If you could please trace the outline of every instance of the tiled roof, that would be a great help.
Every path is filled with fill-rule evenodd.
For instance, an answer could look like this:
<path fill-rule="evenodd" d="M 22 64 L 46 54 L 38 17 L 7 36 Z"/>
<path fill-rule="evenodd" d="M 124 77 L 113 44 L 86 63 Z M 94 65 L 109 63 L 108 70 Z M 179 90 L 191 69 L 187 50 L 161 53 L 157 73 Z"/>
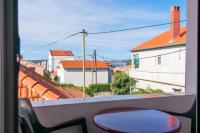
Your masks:
<path fill-rule="evenodd" d="M 60 63 L 62 64 L 63 68 L 73 69 L 74 68 L 78 68 L 82 69 L 83 67 L 83 61 L 81 60 L 62 60 Z M 109 67 L 106 62 L 102 61 L 97 61 L 96 64 L 97 68 L 100 69 L 109 68 Z M 95 67 L 93 65 L 93 61 L 91 60 L 86 60 L 85 63 L 85 68 L 91 68 Z"/>
<path fill-rule="evenodd" d="M 126 66 L 120 67 L 118 68 L 121 70 L 128 71 L 131 67 L 131 65 Z"/>
<path fill-rule="evenodd" d="M 44 73 L 44 69 L 46 69 L 42 66 L 41 65 L 30 62 L 31 61 L 20 60 L 20 64 L 21 64 L 29 68 L 34 68 L 35 72 L 41 75 L 42 77 Z"/>
<path fill-rule="evenodd" d="M 181 45 L 185 45 L 186 43 L 186 27 L 182 27 L 180 30 L 180 38 L 178 38 L 172 41 L 170 39 L 170 31 L 167 31 L 147 41 L 139 45 L 132 49 L 130 50 L 133 51 L 138 51 L 148 49 L 163 47 L 172 46 Z"/>
<path fill-rule="evenodd" d="M 73 98 L 80 97 L 80 94 L 75 93 L 71 92 L 70 93 L 64 89 L 60 87 L 59 87 L 49 80 L 47 80 L 43 77 L 35 72 L 30 70 L 30 69 L 22 65 L 20 65 L 20 70 L 18 76 L 18 97 L 21 98 L 30 98 L 30 100 L 50 100 L 64 98 Z M 80 92 L 78 93 L 83 93 L 81 92 Z"/>
<path fill-rule="evenodd" d="M 73 54 L 71 50 L 50 50 L 51 55 L 54 56 L 73 56 Z"/>
<path fill-rule="evenodd" d="M 83 93 L 77 89 L 75 88 L 74 88 L 70 87 L 72 88 L 67 88 L 66 91 L 72 95 L 74 95 L 72 96 L 76 95 L 76 98 L 82 98 L 83 97 Z M 86 97 L 88 97 L 87 93 L 86 95 L 85 93 Z"/>

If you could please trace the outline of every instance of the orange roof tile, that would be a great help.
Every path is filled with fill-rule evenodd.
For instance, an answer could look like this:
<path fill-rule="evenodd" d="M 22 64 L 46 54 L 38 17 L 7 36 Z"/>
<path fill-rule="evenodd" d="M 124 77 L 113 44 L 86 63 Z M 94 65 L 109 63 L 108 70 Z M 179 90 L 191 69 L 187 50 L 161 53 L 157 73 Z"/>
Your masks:
<path fill-rule="evenodd" d="M 30 100 L 34 100 L 51 99 L 70 98 L 79 98 L 82 93 L 75 91 L 71 91 L 69 92 L 62 88 L 56 85 L 52 82 L 49 80 L 44 79 L 42 76 L 33 71 L 32 71 L 28 68 L 22 65 L 20 65 L 20 70 L 18 74 L 18 97 L 21 98 L 29 98 Z"/>
<path fill-rule="evenodd" d="M 170 39 L 170 31 L 167 31 L 147 41 L 139 45 L 132 49 L 130 50 L 133 51 L 137 51 L 149 49 L 163 47 L 172 46 L 181 45 L 185 45 L 186 43 L 186 27 L 181 27 L 180 32 L 180 38 L 176 39 L 172 41 Z"/>
<path fill-rule="evenodd" d="M 43 96 L 45 92 L 46 93 L 48 90 L 49 89 L 39 84 L 35 84 L 37 85 L 34 85 L 32 89 L 34 89 L 37 93 L 38 95 Z"/>
<path fill-rule="evenodd" d="M 54 56 L 73 56 L 73 54 L 71 50 L 50 50 L 51 55 Z"/>
<path fill-rule="evenodd" d="M 74 96 L 75 93 L 76 97 L 77 98 L 82 98 L 83 97 L 83 93 L 79 90 L 75 88 L 66 88 L 68 89 L 64 89 L 73 96 Z M 86 95 L 87 97 L 87 94 Z"/>
<path fill-rule="evenodd" d="M 83 68 L 83 61 L 81 60 L 63 60 L 59 62 L 62 64 L 63 68 L 73 69 L 74 68 L 79 68 L 77 69 L 81 68 L 79 69 Z M 97 60 L 96 65 L 98 69 L 102 69 L 109 68 L 109 67 L 106 62 L 102 61 L 98 61 Z M 91 60 L 86 60 L 85 63 L 85 68 L 91 68 L 95 67 L 93 65 L 93 61 Z"/>
<path fill-rule="evenodd" d="M 132 67 L 129 65 L 127 66 L 119 67 L 119 69 L 126 71 L 127 71 Z"/>

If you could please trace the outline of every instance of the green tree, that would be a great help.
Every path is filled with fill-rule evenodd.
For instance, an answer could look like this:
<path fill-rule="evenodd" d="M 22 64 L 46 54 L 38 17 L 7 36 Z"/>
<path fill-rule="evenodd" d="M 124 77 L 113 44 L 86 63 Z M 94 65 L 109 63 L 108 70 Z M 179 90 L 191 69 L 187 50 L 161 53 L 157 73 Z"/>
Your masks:
<path fill-rule="evenodd" d="M 129 92 L 130 86 L 132 86 L 135 82 L 130 76 L 126 74 L 119 71 L 117 71 L 113 78 L 112 82 L 112 86 L 114 89 L 114 93 L 119 95 L 124 94 L 128 94 Z"/>
<path fill-rule="evenodd" d="M 44 73 L 44 78 L 47 79 L 51 79 L 50 76 L 50 72 L 49 72 L 45 70 Z"/>

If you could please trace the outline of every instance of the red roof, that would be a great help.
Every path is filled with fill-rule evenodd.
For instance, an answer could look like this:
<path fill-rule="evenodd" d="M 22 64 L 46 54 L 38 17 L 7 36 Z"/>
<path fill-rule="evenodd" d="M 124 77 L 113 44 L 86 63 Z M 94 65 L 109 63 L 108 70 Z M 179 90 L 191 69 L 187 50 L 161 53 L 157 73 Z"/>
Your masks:
<path fill-rule="evenodd" d="M 119 67 L 119 69 L 126 71 L 128 71 L 131 67 L 131 65 L 126 65 L 128 66 Z"/>
<path fill-rule="evenodd" d="M 81 60 L 62 60 L 60 63 L 62 64 L 63 68 L 73 69 L 74 68 L 78 68 L 82 69 L 83 67 L 83 61 Z M 106 62 L 102 61 L 97 61 L 96 64 L 98 69 L 100 69 L 109 68 Z M 85 63 L 85 68 L 94 68 L 93 63 L 93 61 L 91 60 L 86 60 Z"/>
<path fill-rule="evenodd" d="M 31 100 L 50 100 L 64 98 L 79 98 L 82 93 L 83 92 L 78 92 L 79 90 L 69 92 L 62 88 L 56 85 L 52 82 L 51 81 L 46 79 L 40 75 L 26 67 L 22 65 L 20 65 L 20 70 L 18 76 L 18 97 L 21 98 L 28 98 Z"/>
<path fill-rule="evenodd" d="M 73 52 L 72 54 L 71 50 L 50 50 L 51 55 L 54 56 L 73 56 Z"/>
<path fill-rule="evenodd" d="M 148 49 L 163 47 L 172 46 L 181 45 L 185 45 L 186 43 L 186 27 L 182 27 L 180 30 L 180 38 L 178 38 L 172 41 L 170 39 L 170 31 L 167 31 L 147 41 L 139 45 L 132 49 L 130 50 L 133 51 L 138 51 Z"/>

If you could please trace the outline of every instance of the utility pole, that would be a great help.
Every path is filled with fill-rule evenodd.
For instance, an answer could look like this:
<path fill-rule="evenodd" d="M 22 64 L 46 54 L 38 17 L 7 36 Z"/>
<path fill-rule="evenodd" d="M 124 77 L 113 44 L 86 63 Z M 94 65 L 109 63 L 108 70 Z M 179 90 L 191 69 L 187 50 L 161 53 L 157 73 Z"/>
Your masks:
<path fill-rule="evenodd" d="M 48 69 L 47 63 L 49 62 L 47 62 L 48 60 L 49 59 L 45 60 L 46 64 L 46 72 Z"/>
<path fill-rule="evenodd" d="M 96 54 L 96 50 L 94 50 L 94 60 L 95 72 L 95 84 L 97 84 L 97 67 Z"/>
<path fill-rule="evenodd" d="M 93 83 L 93 79 L 94 67 L 94 53 L 92 56 L 92 65 L 93 63 L 92 68 L 92 85 Z"/>
<path fill-rule="evenodd" d="M 85 30 L 83 29 L 81 33 L 82 33 L 82 40 L 83 54 L 83 98 L 85 98 L 85 40 L 86 34 L 87 34 Z"/>

